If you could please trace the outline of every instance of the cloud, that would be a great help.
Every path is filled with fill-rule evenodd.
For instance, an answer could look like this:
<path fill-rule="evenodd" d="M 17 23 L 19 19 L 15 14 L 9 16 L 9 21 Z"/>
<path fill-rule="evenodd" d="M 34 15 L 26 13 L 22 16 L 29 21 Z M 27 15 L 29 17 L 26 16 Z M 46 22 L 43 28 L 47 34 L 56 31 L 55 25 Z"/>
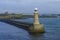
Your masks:
<path fill-rule="evenodd" d="M 11 12 L 22 12 L 27 13 L 31 12 L 32 14 L 32 12 L 36 6 L 42 14 L 44 11 L 44 13 L 47 12 L 45 13 L 50 12 L 57 11 L 57 13 L 59 9 L 60 11 L 59 7 L 60 8 L 59 4 L 60 6 L 60 0 L 0 0 L 0 10 L 4 10 L 2 11 L 7 10 Z"/>
<path fill-rule="evenodd" d="M 40 3 L 49 2 L 56 1 L 60 1 L 60 0 L 0 0 L 0 3 L 12 4 L 27 4 L 36 3 Z"/>

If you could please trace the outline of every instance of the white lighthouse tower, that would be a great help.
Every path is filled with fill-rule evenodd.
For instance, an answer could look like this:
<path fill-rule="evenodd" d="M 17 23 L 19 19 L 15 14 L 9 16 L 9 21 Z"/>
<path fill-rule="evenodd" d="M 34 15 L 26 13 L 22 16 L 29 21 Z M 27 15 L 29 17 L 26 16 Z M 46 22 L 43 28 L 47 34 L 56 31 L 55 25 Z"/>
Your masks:
<path fill-rule="evenodd" d="M 35 8 L 34 13 L 34 20 L 33 27 L 30 27 L 30 32 L 37 33 L 43 33 L 44 31 L 44 29 L 43 24 L 39 23 L 39 17 L 38 10 L 39 9 Z"/>
<path fill-rule="evenodd" d="M 38 10 L 39 9 L 35 8 L 34 13 L 34 24 L 40 24 L 39 21 L 38 14 L 39 16 L 38 11 Z"/>
<path fill-rule="evenodd" d="M 39 17 L 38 10 L 39 9 L 35 8 L 34 13 L 34 25 L 33 23 L 34 27 L 33 25 L 33 31 L 36 32 L 44 32 L 44 29 L 43 24 L 39 23 Z"/>

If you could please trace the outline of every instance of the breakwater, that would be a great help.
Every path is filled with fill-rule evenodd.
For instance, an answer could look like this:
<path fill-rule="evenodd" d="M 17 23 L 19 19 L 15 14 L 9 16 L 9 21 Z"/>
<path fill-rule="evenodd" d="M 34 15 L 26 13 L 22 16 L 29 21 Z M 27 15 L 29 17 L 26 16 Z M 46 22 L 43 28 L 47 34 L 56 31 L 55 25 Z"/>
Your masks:
<path fill-rule="evenodd" d="M 33 26 L 32 23 L 22 22 L 15 21 L 10 19 L 0 19 L 0 22 L 4 22 L 15 26 L 19 28 L 26 29 L 24 30 L 28 30 L 30 29 L 28 28 Z"/>

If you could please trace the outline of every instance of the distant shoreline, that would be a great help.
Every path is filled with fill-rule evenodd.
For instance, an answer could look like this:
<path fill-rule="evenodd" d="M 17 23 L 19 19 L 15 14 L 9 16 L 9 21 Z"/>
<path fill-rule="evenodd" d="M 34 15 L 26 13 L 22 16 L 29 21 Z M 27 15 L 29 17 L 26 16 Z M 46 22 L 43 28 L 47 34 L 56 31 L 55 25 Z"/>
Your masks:
<path fill-rule="evenodd" d="M 24 19 L 31 18 L 35 18 L 33 17 L 14 17 L 4 16 L 0 16 L 0 20 L 2 18 L 6 19 L 4 18 L 9 19 Z M 38 17 L 41 18 L 60 18 L 60 17 Z"/>
<path fill-rule="evenodd" d="M 0 14 L 0 18 L 12 19 L 23 19 L 30 18 L 34 18 L 34 15 L 29 15 L 17 14 Z M 39 18 L 60 18 L 60 16 L 48 15 L 39 15 Z"/>

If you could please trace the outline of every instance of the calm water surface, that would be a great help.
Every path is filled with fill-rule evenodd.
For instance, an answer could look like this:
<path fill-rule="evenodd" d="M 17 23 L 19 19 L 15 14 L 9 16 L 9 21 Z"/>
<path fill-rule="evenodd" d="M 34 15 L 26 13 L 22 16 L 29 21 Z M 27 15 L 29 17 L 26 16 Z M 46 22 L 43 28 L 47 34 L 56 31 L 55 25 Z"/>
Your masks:
<path fill-rule="evenodd" d="M 4 23 L 0 22 L 0 40 L 31 40 L 31 39 L 27 31 L 24 30 L 11 25 Z"/>
<path fill-rule="evenodd" d="M 41 18 L 40 17 L 39 22 L 44 24 L 45 32 L 44 34 L 32 35 L 30 35 L 27 31 L 13 26 L 5 23 L 0 22 L 0 40 L 60 40 L 60 18 Z M 35 22 L 33 20 L 33 18 L 28 18 L 30 19 L 20 19 L 22 20 L 18 19 L 14 19 L 17 21 L 27 22 L 31 23 Z"/>

